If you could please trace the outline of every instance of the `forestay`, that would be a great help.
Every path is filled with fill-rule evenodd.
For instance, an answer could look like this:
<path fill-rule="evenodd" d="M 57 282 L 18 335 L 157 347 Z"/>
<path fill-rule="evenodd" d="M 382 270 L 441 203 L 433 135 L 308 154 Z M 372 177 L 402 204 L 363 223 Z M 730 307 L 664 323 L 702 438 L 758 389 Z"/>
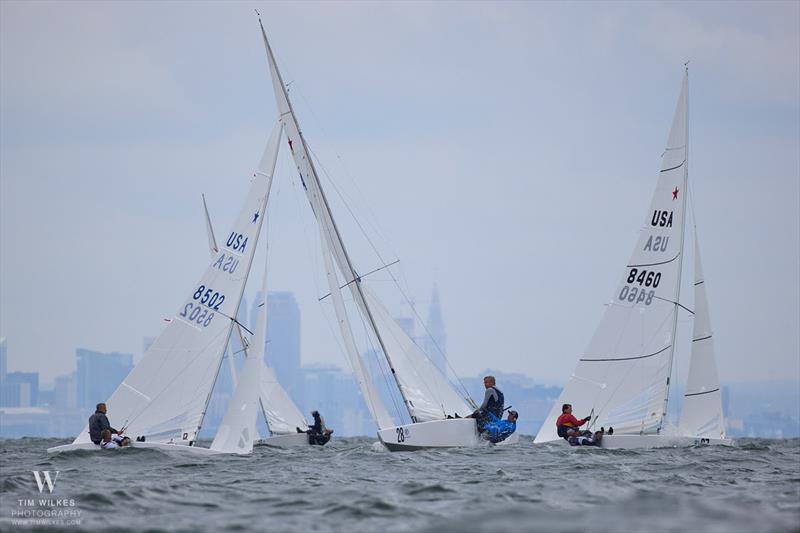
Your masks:
<path fill-rule="evenodd" d="M 465 401 L 453 388 L 444 375 L 401 328 L 380 301 L 367 287 L 363 287 L 364 293 L 387 350 L 391 353 L 395 372 L 407 402 L 411 416 L 418 422 L 445 419 L 448 415 L 466 417 L 472 410 Z"/>
<path fill-rule="evenodd" d="M 262 34 L 267 53 L 276 102 L 281 120 L 285 125 L 288 145 L 296 165 L 300 179 L 322 234 L 323 255 L 331 255 L 344 278 L 344 285 L 348 286 L 354 299 L 363 315 L 371 322 L 372 318 L 361 291 L 360 278 L 355 271 L 345 248 L 324 193 L 304 139 L 302 135 L 262 25 Z M 378 426 L 383 427 L 387 424 L 394 424 L 381 400 L 375 392 L 371 376 L 365 365 L 361 362 L 353 343 L 351 347 L 352 334 L 347 316 L 343 306 L 336 304 L 339 287 L 338 282 L 332 283 L 337 278 L 332 268 L 326 268 L 331 292 L 335 305 L 338 320 L 345 342 L 347 352 L 363 394 Z"/>
<path fill-rule="evenodd" d="M 708 303 L 698 241 L 695 233 L 694 240 L 695 244 L 694 309 L 694 319 L 691 354 L 687 384 L 679 425 L 681 434 L 707 438 L 725 438 L 725 429 L 718 375 L 716 364 Z"/>
<path fill-rule="evenodd" d="M 279 138 L 279 128 L 271 136 L 258 170 L 254 175 L 243 207 L 234 225 L 198 283 L 194 284 L 176 314 L 133 369 L 106 402 L 112 424 L 118 428 L 127 425 L 127 434 L 132 437 L 145 436 L 148 442 L 188 444 L 196 440 L 231 331 L 250 269 L 267 201 Z M 75 439 L 75 443 L 89 442 L 88 427 Z"/>
<path fill-rule="evenodd" d="M 684 78 L 655 192 L 631 258 L 626 266 L 621 280 L 587 348 L 536 438 L 536 443 L 558 439 L 555 422 L 561 411 L 561 403 L 572 403 L 577 416 L 597 416 L 594 427 L 613 426 L 616 433 L 653 433 L 659 430 L 665 412 L 676 324 L 676 312 L 680 283 L 686 187 L 687 139 L 686 133 L 687 107 L 687 77 Z"/>

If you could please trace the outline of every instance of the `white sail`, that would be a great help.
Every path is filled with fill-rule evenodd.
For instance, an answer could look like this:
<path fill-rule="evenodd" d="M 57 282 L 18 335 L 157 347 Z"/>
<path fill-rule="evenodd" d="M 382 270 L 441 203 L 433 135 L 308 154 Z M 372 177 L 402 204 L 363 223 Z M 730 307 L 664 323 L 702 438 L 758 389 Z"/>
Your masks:
<path fill-rule="evenodd" d="M 698 241 L 695 233 L 694 316 L 694 323 L 692 339 L 692 346 L 688 378 L 679 425 L 680 432 L 685 435 L 709 438 L 725 439 L 725 427 L 722 407 L 720 386 L 716 364 L 707 297 Z"/>
<path fill-rule="evenodd" d="M 276 64 L 262 25 L 262 34 L 268 58 L 271 77 L 280 118 L 286 127 L 287 142 L 298 170 L 300 179 L 322 234 L 323 255 L 331 253 L 344 278 L 344 285 L 348 286 L 359 308 L 370 323 L 371 318 L 360 287 L 361 280 L 355 271 L 340 236 L 311 159 Z M 379 427 L 391 420 L 382 401 L 370 389 L 374 388 L 373 382 L 368 370 L 362 363 L 357 366 L 348 346 L 346 351 L 366 401 Z M 349 322 L 344 311 L 336 306 L 337 316 L 347 347 L 348 339 L 349 323 L 344 327 L 343 322 Z M 330 287 L 331 293 L 335 303 L 339 287 L 338 283 Z M 335 279 L 335 273 L 328 269 L 327 275 L 330 284 L 332 274 Z"/>
<path fill-rule="evenodd" d="M 365 295 L 387 349 L 393 355 L 394 367 L 412 416 L 418 422 L 445 419 L 448 415 L 453 416 L 457 414 L 463 418 L 473 411 L 464 400 L 453 388 L 450 383 L 442 373 L 400 327 L 380 301 L 368 288 L 364 287 Z"/>
<path fill-rule="evenodd" d="M 260 375 L 260 386 L 259 390 L 261 407 L 271 435 L 295 433 L 297 427 L 303 430 L 307 429 L 307 421 L 299 409 L 278 381 L 273 369 L 263 363 Z"/>
<path fill-rule="evenodd" d="M 237 385 L 222 421 L 219 426 L 210 448 L 213 450 L 227 453 L 248 454 L 252 452 L 254 442 L 258 437 L 256 426 L 257 411 L 259 402 L 259 386 L 263 365 L 260 359 L 253 354 L 248 354 L 243 369 L 242 376 Z"/>
<path fill-rule="evenodd" d="M 337 319 L 345 346 L 345 350 L 366 404 L 379 429 L 393 426 L 394 423 L 378 393 L 367 367 L 359 356 L 355 343 L 350 323 L 345 306 L 330 250 L 330 245 L 324 231 L 321 228 L 321 243 L 327 280 Z"/>
<path fill-rule="evenodd" d="M 621 280 L 588 347 L 536 437 L 536 443 L 558 439 L 555 423 L 563 403 L 571 403 L 577 417 L 591 415 L 596 418 L 594 428 L 614 426 L 615 433 L 654 433 L 659 432 L 665 412 L 673 352 L 681 273 L 688 155 L 686 136 L 688 76 L 683 81 L 656 188 L 646 220 Z"/>
<path fill-rule="evenodd" d="M 254 174 L 249 192 L 235 224 L 198 283 L 193 285 L 173 319 L 107 401 L 110 422 L 115 428 L 127 427 L 127 434 L 132 437 L 145 436 L 148 442 L 171 442 L 188 444 L 196 440 L 231 331 L 250 269 L 268 197 L 279 139 L 273 130 L 258 171 Z M 75 438 L 75 443 L 89 442 L 88 428 Z"/>

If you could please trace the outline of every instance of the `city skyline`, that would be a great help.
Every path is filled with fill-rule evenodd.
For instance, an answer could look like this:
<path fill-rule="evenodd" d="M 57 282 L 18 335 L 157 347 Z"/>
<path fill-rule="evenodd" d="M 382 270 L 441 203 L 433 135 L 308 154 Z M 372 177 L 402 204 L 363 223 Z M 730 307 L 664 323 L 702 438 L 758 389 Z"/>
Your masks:
<path fill-rule="evenodd" d="M 460 375 L 473 375 L 492 361 L 544 381 L 563 381 L 590 339 L 645 213 L 685 61 L 690 60 L 691 183 L 703 253 L 722 381 L 771 380 L 800 375 L 800 250 L 785 243 L 798 242 L 798 101 L 800 73 L 797 63 L 796 3 L 734 4 L 722 19 L 707 5 L 607 6 L 600 21 L 578 6 L 508 4 L 496 9 L 467 4 L 455 14 L 433 3 L 414 10 L 321 5 L 312 14 L 292 4 L 274 4 L 263 16 L 310 144 L 326 169 L 325 184 L 359 271 L 367 272 L 401 259 L 393 268 L 410 298 L 417 301 L 436 282 L 442 297 L 450 362 Z M 147 4 L 93 6 L 89 32 L 82 14 L 60 3 L 4 3 L 1 7 L 0 174 L 0 335 L 8 337 L 11 368 L 38 371 L 47 383 L 70 370 L 74 346 L 137 354 L 143 337 L 156 334 L 208 256 L 200 193 L 206 193 L 216 228 L 225 231 L 277 114 L 271 101 L 260 36 L 252 12 L 202 3 L 187 13 L 172 4 L 158 10 Z M 302 361 L 344 366 L 317 299 L 322 296 L 317 233 L 285 149 L 279 158 L 274 205 L 270 205 L 271 287 L 293 291 L 307 320 L 301 336 Z M 658 28 L 665 19 L 673 22 L 680 46 L 667 46 Z M 43 301 L 69 302 L 69 312 L 40 313 Z M 392 282 L 382 270 L 369 278 L 390 288 Z M 368 238 L 347 214 L 355 212 Z M 537 21 L 533 32 L 518 21 Z M 399 297 L 384 299 L 391 308 Z"/>

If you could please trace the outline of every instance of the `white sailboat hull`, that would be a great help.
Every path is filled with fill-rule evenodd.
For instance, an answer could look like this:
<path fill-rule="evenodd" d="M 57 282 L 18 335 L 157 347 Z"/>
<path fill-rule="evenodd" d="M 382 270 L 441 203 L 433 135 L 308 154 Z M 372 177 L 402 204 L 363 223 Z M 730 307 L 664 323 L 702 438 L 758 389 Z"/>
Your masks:
<path fill-rule="evenodd" d="M 82 450 L 107 452 L 106 451 L 124 450 L 127 447 L 141 449 L 153 449 L 170 452 L 177 452 L 183 454 L 216 455 L 225 452 L 221 452 L 202 447 L 179 444 L 173 444 L 150 442 L 131 442 L 129 446 L 108 450 L 104 449 L 90 442 L 88 443 L 75 443 L 52 447 L 47 449 L 47 453 L 58 453 Z"/>
<path fill-rule="evenodd" d="M 601 441 L 601 447 L 608 449 L 641 449 L 664 448 L 674 448 L 713 445 L 733 446 L 733 439 L 719 439 L 699 437 L 685 436 L 649 435 L 605 435 Z"/>
<path fill-rule="evenodd" d="M 305 433 L 296 433 L 292 434 L 274 435 L 258 441 L 258 445 L 263 445 L 284 448 L 289 448 L 305 446 L 310 446 L 308 439 L 308 435 Z"/>
<path fill-rule="evenodd" d="M 438 420 L 386 428 L 378 431 L 378 437 L 382 444 L 391 451 L 409 451 L 432 448 L 445 448 L 474 447 L 479 445 L 482 441 L 479 436 L 475 419 L 469 418 Z"/>

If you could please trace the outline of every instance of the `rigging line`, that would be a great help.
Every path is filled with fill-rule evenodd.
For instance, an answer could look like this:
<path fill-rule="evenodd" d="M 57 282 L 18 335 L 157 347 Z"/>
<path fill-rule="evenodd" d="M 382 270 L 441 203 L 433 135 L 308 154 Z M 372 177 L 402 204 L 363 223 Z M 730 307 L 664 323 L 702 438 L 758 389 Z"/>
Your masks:
<path fill-rule="evenodd" d="M 370 352 L 374 357 L 378 364 L 378 368 L 386 384 L 389 395 L 395 408 L 398 419 L 401 423 L 401 426 L 404 423 L 403 412 L 404 411 L 411 415 L 407 409 L 401 409 L 397 402 L 396 393 L 396 389 L 399 389 L 399 382 L 397 387 L 392 387 L 389 382 L 387 374 L 384 365 L 389 365 L 385 358 L 380 358 L 379 355 L 380 351 L 375 348 L 364 318 L 361 313 L 356 313 L 360 320 L 364 331 L 364 335 L 370 348 Z M 371 376 L 365 376 L 365 380 L 371 378 Z M 383 359 L 383 364 L 381 364 L 381 359 Z"/>
<path fill-rule="evenodd" d="M 354 220 L 370 246 L 378 257 L 381 263 L 386 263 L 378 249 L 367 233 L 358 217 L 356 217 L 355 213 L 348 203 L 346 198 L 336 183 L 331 177 L 315 152 L 308 146 L 308 152 L 312 155 L 333 188 L 342 201 L 353 220 Z"/>
<path fill-rule="evenodd" d="M 604 404 L 600 407 L 599 412 L 602 413 L 614 397 L 624 382 L 635 366 L 635 364 L 630 366 L 623 377 L 619 382 L 616 388 L 608 396 Z M 672 314 L 671 312 L 666 316 L 665 316 L 658 328 L 656 328 L 648 341 L 649 344 L 661 331 L 663 326 L 670 318 Z M 619 344 L 625 332 L 625 328 L 621 328 L 619 334 L 617 341 L 615 345 L 615 349 Z M 612 301 L 612 305 L 616 303 Z"/>
<path fill-rule="evenodd" d="M 346 198 L 340 190 L 336 183 L 331 177 L 315 152 L 308 146 L 308 151 L 312 155 L 340 198 L 372 249 L 382 263 L 386 263 L 381 254 L 348 203 Z M 407 303 L 409 304 L 436 348 L 442 356 L 448 366 L 453 372 L 466 395 L 465 400 L 474 407 L 477 406 L 468 391 L 461 381 L 444 353 L 440 348 L 408 297 L 402 289 L 396 278 L 391 272 L 391 270 L 387 270 L 393 281 L 400 291 Z M 445 377 L 449 382 L 449 379 L 445 371 Z"/>
<path fill-rule="evenodd" d="M 400 260 L 398 259 L 393 262 L 389 264 L 377 268 L 371 271 L 364 274 L 360 274 L 356 279 L 354 279 L 339 287 L 340 289 L 344 289 L 353 283 L 357 281 L 361 281 L 365 277 L 372 274 L 389 267 L 400 262 Z M 331 295 L 330 292 L 325 295 L 317 299 L 321 301 Z"/>
<path fill-rule="evenodd" d="M 242 324 L 235 318 L 231 317 L 220 311 L 216 310 L 215 312 L 229 319 L 230 320 L 235 324 L 244 329 L 249 333 L 252 335 L 255 335 L 252 331 Z"/>
<path fill-rule="evenodd" d="M 332 150 L 341 165 L 344 172 L 354 186 L 357 193 L 360 198 L 360 204 L 365 206 L 368 215 L 367 222 L 378 237 L 390 248 L 392 247 L 389 241 L 381 230 L 378 220 L 371 208 L 369 203 L 358 185 L 358 183 L 346 167 L 343 160 L 334 147 L 334 143 L 328 141 L 328 134 L 313 109 L 309 102 L 305 97 L 300 88 L 296 90 L 307 107 L 320 130 L 326 143 L 332 147 Z M 330 182 L 334 182 L 317 155 L 308 147 L 309 150 Z M 346 203 L 346 198 L 342 190 L 338 190 L 337 193 Z M 398 255 L 395 250 L 391 250 L 394 256 Z"/>
<path fill-rule="evenodd" d="M 679 307 L 683 309 L 692 315 L 696 314 L 695 313 L 695 312 L 689 309 L 680 303 L 664 298 L 654 295 L 654 298 L 670 303 Z"/>

